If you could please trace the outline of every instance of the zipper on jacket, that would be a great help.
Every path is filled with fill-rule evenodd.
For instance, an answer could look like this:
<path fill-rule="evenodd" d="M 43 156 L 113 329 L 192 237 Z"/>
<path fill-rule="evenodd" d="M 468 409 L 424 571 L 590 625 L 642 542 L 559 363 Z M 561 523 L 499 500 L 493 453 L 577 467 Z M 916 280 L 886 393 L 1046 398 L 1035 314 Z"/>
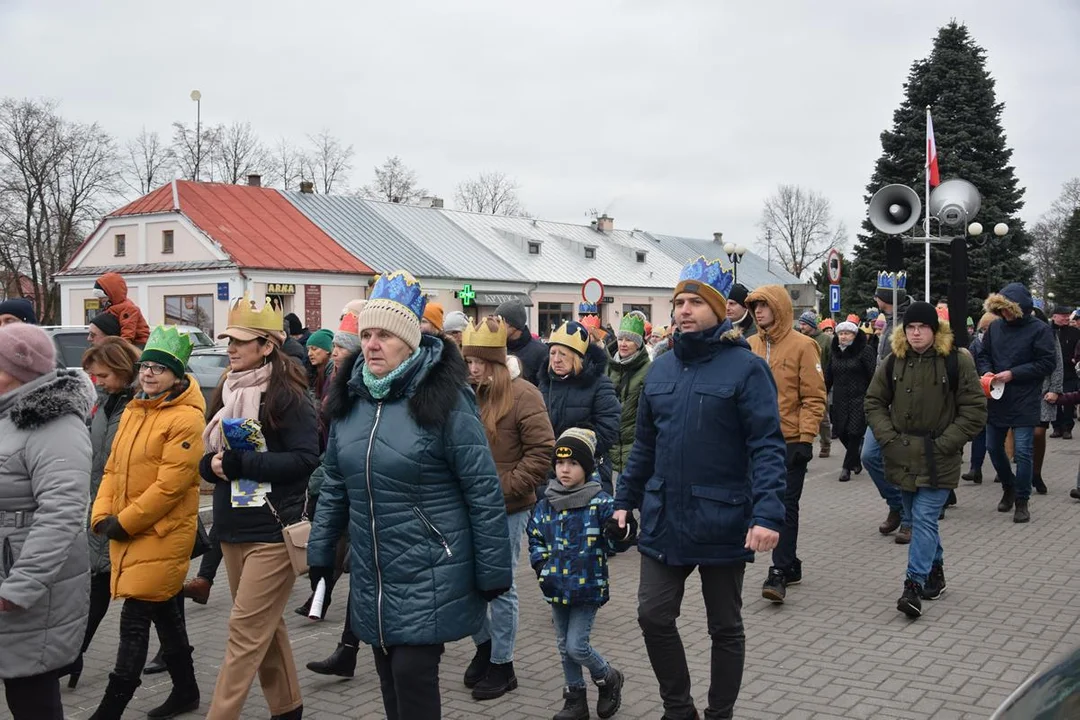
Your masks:
<path fill-rule="evenodd" d="M 418 506 L 413 506 L 413 510 L 419 519 L 434 536 L 437 542 L 441 544 L 448 558 L 454 557 L 447 541 L 443 535 L 438 529 Z"/>
<path fill-rule="evenodd" d="M 380 421 L 383 402 L 378 402 L 375 418 L 370 435 L 366 457 L 366 477 L 369 496 L 369 508 L 371 516 L 371 525 L 374 563 L 376 572 L 377 590 L 377 621 L 380 646 L 385 656 L 388 654 L 384 637 L 382 612 L 383 586 L 378 554 L 378 544 L 376 528 L 376 519 L 371 471 L 371 455 L 376 433 Z"/>

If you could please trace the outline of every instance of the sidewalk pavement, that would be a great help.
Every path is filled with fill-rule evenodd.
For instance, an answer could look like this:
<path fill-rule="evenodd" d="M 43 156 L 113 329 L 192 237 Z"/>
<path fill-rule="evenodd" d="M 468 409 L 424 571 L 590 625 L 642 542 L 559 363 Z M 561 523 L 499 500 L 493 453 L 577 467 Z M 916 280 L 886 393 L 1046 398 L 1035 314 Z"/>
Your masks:
<path fill-rule="evenodd" d="M 1080 643 L 1080 503 L 1069 498 L 1080 458 L 1080 441 L 1050 440 L 1044 473 L 1051 494 L 1032 497 L 1030 525 L 1013 525 L 1010 514 L 995 512 L 1001 491 L 988 461 L 982 486 L 962 483 L 958 504 L 942 523 L 948 591 L 940 600 L 925 603 L 923 618 L 912 622 L 894 609 L 904 578 L 907 548 L 877 534 L 886 509 L 865 473 L 846 484 L 837 483 L 842 446 L 834 441 L 832 459 L 812 461 L 802 502 L 801 548 L 804 582 L 788 591 L 788 603 L 775 607 L 759 597 L 769 558 L 748 566 L 744 594 L 748 660 L 735 718 L 838 719 L 842 718 L 967 720 L 986 719 L 1019 683 Z M 520 688 L 497 701 L 474 702 L 460 680 L 474 650 L 469 639 L 448 645 L 442 664 L 441 681 L 445 718 L 550 718 L 561 706 L 562 677 L 550 617 L 526 562 L 519 571 L 521 614 L 515 665 Z M 306 671 L 305 662 L 326 657 L 336 645 L 345 609 L 345 587 L 337 588 L 326 622 L 312 623 L 291 612 L 307 598 L 307 579 L 301 577 L 293 591 L 287 618 L 305 700 L 305 718 L 317 720 L 384 718 L 370 650 L 362 649 L 355 679 L 330 679 Z M 636 620 L 637 556 L 633 551 L 612 561 L 612 600 L 599 613 L 592 637 L 595 647 L 627 675 L 619 719 L 660 718 L 663 712 Z M 223 567 L 208 606 L 187 605 L 187 616 L 203 698 L 202 717 L 210 700 L 227 633 L 228 599 Z M 62 690 L 69 719 L 89 718 L 101 697 L 117 648 L 119 608 L 112 608 L 94 640 L 78 690 Z M 680 622 L 699 704 L 706 700 L 710 645 L 697 577 L 690 576 Z M 146 677 L 125 717 L 138 717 L 165 700 L 171 686 L 166 674 Z M 242 718 L 263 719 L 269 716 L 256 681 Z M 596 688 L 590 688 L 590 705 L 595 708 Z"/>

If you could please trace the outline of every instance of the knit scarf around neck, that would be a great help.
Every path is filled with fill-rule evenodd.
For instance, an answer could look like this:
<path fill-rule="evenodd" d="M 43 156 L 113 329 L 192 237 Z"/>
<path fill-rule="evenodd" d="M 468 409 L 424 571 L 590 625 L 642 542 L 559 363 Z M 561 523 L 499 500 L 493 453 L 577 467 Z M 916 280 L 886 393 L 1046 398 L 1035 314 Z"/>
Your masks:
<path fill-rule="evenodd" d="M 573 488 L 565 488 L 557 478 L 552 478 L 545 490 L 545 497 L 556 511 L 571 510 L 586 507 L 593 498 L 602 491 L 600 483 L 593 479 Z"/>
<path fill-rule="evenodd" d="M 400 365 L 381 378 L 375 376 L 370 370 L 366 362 L 362 368 L 362 378 L 365 385 L 372 397 L 377 400 L 383 400 L 389 393 L 393 381 L 404 373 L 415 360 L 418 354 L 415 350 L 411 355 L 404 360 Z"/>
<path fill-rule="evenodd" d="M 207 451 L 216 453 L 224 450 L 224 440 L 220 429 L 222 420 L 228 418 L 249 418 L 258 419 L 262 395 L 267 391 L 273 367 L 268 364 L 252 370 L 237 372 L 231 372 L 226 376 L 222 390 L 223 407 L 218 411 L 205 428 L 203 438 Z"/>

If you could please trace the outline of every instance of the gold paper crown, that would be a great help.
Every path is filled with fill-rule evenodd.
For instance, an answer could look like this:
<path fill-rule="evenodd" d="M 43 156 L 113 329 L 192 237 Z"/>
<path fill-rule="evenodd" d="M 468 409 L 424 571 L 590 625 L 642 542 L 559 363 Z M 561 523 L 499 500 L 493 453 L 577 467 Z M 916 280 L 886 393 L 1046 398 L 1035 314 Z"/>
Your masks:
<path fill-rule="evenodd" d="M 270 332 L 282 332 L 284 328 L 284 316 L 282 310 L 275 307 L 271 299 L 267 297 L 261 310 L 255 311 L 254 302 L 246 291 L 243 297 L 235 301 L 229 313 L 228 320 L 228 326 L 245 328 Z"/>
<path fill-rule="evenodd" d="M 477 327 L 471 321 L 463 332 L 462 339 L 462 346 L 475 347 L 505 348 L 507 339 L 507 333 L 505 321 L 500 318 L 487 318 L 481 321 Z M 494 330 L 489 326 L 496 323 L 496 327 Z"/>

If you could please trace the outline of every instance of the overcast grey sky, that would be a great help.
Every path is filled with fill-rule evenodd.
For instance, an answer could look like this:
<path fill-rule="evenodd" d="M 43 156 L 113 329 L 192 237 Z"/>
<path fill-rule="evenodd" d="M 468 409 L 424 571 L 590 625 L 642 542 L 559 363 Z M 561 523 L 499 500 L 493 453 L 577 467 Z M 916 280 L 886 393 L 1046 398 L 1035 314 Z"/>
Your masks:
<path fill-rule="evenodd" d="M 863 192 L 880 150 L 879 133 L 891 124 L 911 62 L 929 54 L 937 29 L 954 17 L 967 24 L 977 42 L 987 50 L 1020 183 L 1027 188 L 1024 216 L 1029 223 L 1047 208 L 1064 180 L 1080 174 L 1080 3 L 1075 0 L 967 0 L 722 2 L 718 0 L 547 0 L 540 2 L 485 0 L 319 2 L 298 0 L 148 2 L 140 1 L 0 0 L 0 96 L 56 98 L 66 116 L 99 123 L 123 140 L 145 126 L 168 137 L 172 120 L 195 121 L 191 89 L 201 90 L 204 123 L 248 120 L 264 139 L 302 138 L 325 127 L 356 148 L 351 188 L 369 182 L 372 166 L 395 153 L 418 172 L 424 186 L 450 201 L 457 182 L 483 169 L 499 169 L 518 178 L 525 207 L 542 218 L 585 223 L 589 207 L 612 214 L 617 225 L 706 238 L 716 230 L 754 247 L 762 201 L 780 183 L 798 183 L 828 196 L 853 237 L 864 214 Z"/>

